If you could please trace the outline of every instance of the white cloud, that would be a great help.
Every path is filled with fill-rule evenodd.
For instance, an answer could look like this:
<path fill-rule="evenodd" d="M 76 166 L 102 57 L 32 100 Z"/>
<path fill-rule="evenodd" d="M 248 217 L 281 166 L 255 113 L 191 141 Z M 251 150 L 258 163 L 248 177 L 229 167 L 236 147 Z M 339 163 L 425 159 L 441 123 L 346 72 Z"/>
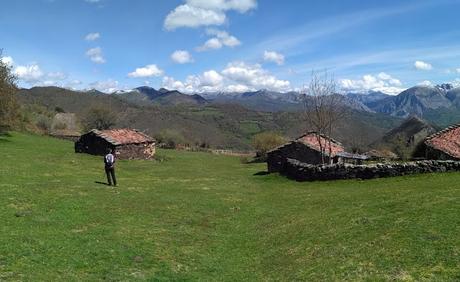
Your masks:
<path fill-rule="evenodd" d="M 235 47 L 239 45 L 241 45 L 241 43 L 236 37 L 229 34 L 228 32 L 216 29 L 207 29 L 206 33 L 209 35 L 215 36 L 206 41 L 203 45 L 196 48 L 197 51 L 204 51 L 223 48 L 221 47 L 225 46 L 230 47 Z"/>
<path fill-rule="evenodd" d="M 170 77 L 164 77 L 163 80 L 162 86 L 168 89 L 174 89 L 186 93 L 214 92 L 219 91 L 236 92 L 255 91 L 253 90 L 266 89 L 276 91 L 287 91 L 291 90 L 290 82 L 285 80 L 278 79 L 265 70 L 258 64 L 252 65 L 241 62 L 234 62 L 227 65 L 227 67 L 220 72 L 213 70 L 206 71 L 199 75 L 191 75 L 187 77 L 185 81 L 180 81 Z"/>
<path fill-rule="evenodd" d="M 6 57 L 1 57 L 0 59 L 2 62 L 4 64 L 11 67 L 13 66 L 14 62 L 13 58 L 9 56 L 4 56 Z"/>
<path fill-rule="evenodd" d="M 432 69 L 432 65 L 423 61 L 417 61 L 414 63 L 414 67 L 419 70 L 430 70 Z"/>
<path fill-rule="evenodd" d="M 265 70 L 258 64 L 253 65 L 249 65 L 243 62 L 234 62 L 229 64 L 221 73 L 228 79 L 243 85 L 247 86 L 251 89 L 265 89 L 277 91 L 286 91 L 290 89 L 290 82 L 285 80 L 280 80 L 275 77 Z"/>
<path fill-rule="evenodd" d="M 274 51 L 264 51 L 264 61 L 277 63 L 275 64 L 279 65 L 283 65 L 284 63 L 285 58 L 284 55 L 281 54 Z"/>
<path fill-rule="evenodd" d="M 19 79 L 29 83 L 33 83 L 38 81 L 45 76 L 38 64 L 30 64 L 32 65 L 22 66 L 18 66 L 13 70 L 13 74 L 17 76 Z"/>
<path fill-rule="evenodd" d="M 220 40 L 217 38 L 211 38 L 204 43 L 204 45 L 197 47 L 196 50 L 197 51 L 201 52 L 204 51 L 218 49 L 222 48 L 222 44 Z"/>
<path fill-rule="evenodd" d="M 226 20 L 225 12 L 231 10 L 235 10 L 241 13 L 244 13 L 257 7 L 257 0 L 187 0 L 185 4 L 177 6 L 175 9 L 168 14 L 164 22 L 165 29 L 169 30 L 173 30 L 177 28 L 184 27 L 196 28 L 202 26 L 223 25 Z"/>
<path fill-rule="evenodd" d="M 200 80 L 201 86 L 217 86 L 221 85 L 223 81 L 223 77 L 217 72 L 215 70 L 211 70 L 203 73 L 201 77 L 200 75 Z"/>
<path fill-rule="evenodd" d="M 432 86 L 434 85 L 431 81 L 427 80 L 425 80 L 417 84 L 420 86 Z"/>
<path fill-rule="evenodd" d="M 68 77 L 67 76 L 65 73 L 61 72 L 50 72 L 46 74 L 47 78 L 54 80 L 64 80 Z"/>
<path fill-rule="evenodd" d="M 381 72 L 376 76 L 368 74 L 363 76 L 362 79 L 355 80 L 349 79 L 343 79 L 339 80 L 339 85 L 343 91 L 350 92 L 360 92 L 379 91 L 388 94 L 393 95 L 397 95 L 405 89 L 400 87 L 402 84 L 400 80 L 393 77 L 387 73 Z"/>
<path fill-rule="evenodd" d="M 187 0 L 187 4 L 196 7 L 213 10 L 235 10 L 241 13 L 244 13 L 248 11 L 257 7 L 257 0 Z"/>
<path fill-rule="evenodd" d="M 219 11 L 209 10 L 195 7 L 185 4 L 177 7 L 171 12 L 167 16 L 164 23 L 164 27 L 168 30 L 173 30 L 180 27 L 188 27 L 195 28 L 200 26 L 221 25 L 225 22 L 226 18 L 225 14 Z"/>
<path fill-rule="evenodd" d="M 100 34 L 97 32 L 93 33 L 90 33 L 85 36 L 85 40 L 88 41 L 94 41 L 100 38 Z"/>
<path fill-rule="evenodd" d="M 105 58 L 103 56 L 102 50 L 100 47 L 96 47 L 88 50 L 87 49 L 86 56 L 88 56 L 89 57 L 91 61 L 98 64 L 102 64 L 106 62 Z"/>
<path fill-rule="evenodd" d="M 152 77 L 159 76 L 163 74 L 163 71 L 154 64 L 150 64 L 140 68 L 136 68 L 136 70 L 128 74 L 128 77 L 135 78 L 139 78 Z"/>
<path fill-rule="evenodd" d="M 107 79 L 109 80 L 102 81 L 98 81 L 90 83 L 89 86 L 91 89 L 95 89 L 102 92 L 107 93 L 112 93 L 118 90 L 119 90 L 119 82 L 115 80 L 111 79 Z"/>
<path fill-rule="evenodd" d="M 171 58 L 174 62 L 181 64 L 189 63 L 193 62 L 193 59 L 189 52 L 184 50 L 176 50 L 176 51 L 172 53 Z"/>

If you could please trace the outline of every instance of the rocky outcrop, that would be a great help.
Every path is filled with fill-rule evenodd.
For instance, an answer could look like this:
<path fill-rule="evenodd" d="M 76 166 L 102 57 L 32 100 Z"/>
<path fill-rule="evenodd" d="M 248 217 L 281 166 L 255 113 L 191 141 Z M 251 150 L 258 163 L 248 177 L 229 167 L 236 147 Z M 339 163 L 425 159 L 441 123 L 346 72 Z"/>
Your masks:
<path fill-rule="evenodd" d="M 300 162 L 294 159 L 288 159 L 285 163 L 280 173 L 292 179 L 299 181 L 333 180 L 342 179 L 367 179 L 398 176 L 414 174 L 457 171 L 460 171 L 460 161 L 443 161 L 429 160 L 412 162 L 398 163 L 373 164 L 361 165 L 344 164 L 322 165 L 312 165 Z"/>

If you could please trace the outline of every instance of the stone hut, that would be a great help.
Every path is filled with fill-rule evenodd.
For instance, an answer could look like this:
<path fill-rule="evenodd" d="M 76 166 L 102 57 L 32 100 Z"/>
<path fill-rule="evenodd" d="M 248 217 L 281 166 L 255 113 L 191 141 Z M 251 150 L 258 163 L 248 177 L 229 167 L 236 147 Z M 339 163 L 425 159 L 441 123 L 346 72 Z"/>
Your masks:
<path fill-rule="evenodd" d="M 323 149 L 325 161 L 327 163 L 338 163 L 349 162 L 360 163 L 367 158 L 361 155 L 346 153 L 344 148 L 341 143 L 329 137 L 313 132 L 309 132 L 296 139 L 267 152 L 267 163 L 269 172 L 277 172 L 282 170 L 288 158 L 297 160 L 304 163 L 316 165 L 322 164 L 322 157 L 319 140 L 321 142 Z"/>
<path fill-rule="evenodd" d="M 99 130 L 94 129 L 89 132 L 81 136 L 75 143 L 75 152 L 80 153 L 86 153 L 96 155 L 105 155 L 109 149 L 116 149 L 116 156 L 120 159 L 150 159 L 154 157 L 155 151 L 155 140 L 149 136 L 139 131 L 131 129 L 125 129 Z"/>
<path fill-rule="evenodd" d="M 444 160 L 460 160 L 460 124 L 456 124 L 438 132 L 426 138 L 424 142 L 425 148 L 425 156 L 427 159 Z"/>

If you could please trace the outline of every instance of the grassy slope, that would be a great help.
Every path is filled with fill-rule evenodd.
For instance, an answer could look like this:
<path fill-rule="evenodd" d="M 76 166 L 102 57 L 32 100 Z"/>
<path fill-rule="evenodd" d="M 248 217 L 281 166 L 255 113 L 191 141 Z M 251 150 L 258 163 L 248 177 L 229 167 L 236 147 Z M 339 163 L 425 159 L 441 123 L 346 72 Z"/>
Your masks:
<path fill-rule="evenodd" d="M 460 173 L 425 175 L 366 181 L 347 181 L 312 183 L 296 183 L 275 175 L 253 175 L 265 169 L 263 165 L 243 165 L 235 158 L 196 153 L 159 151 L 170 159 L 164 162 L 138 161 L 120 161 L 118 165 L 120 188 L 114 189 L 94 182 L 104 180 L 100 157 L 72 154 L 72 144 L 64 141 L 15 133 L 12 137 L 0 139 L 0 280 L 143 280 L 155 278 L 159 280 L 302 280 L 367 279 L 371 280 L 404 279 L 460 279 L 460 219 L 458 215 L 460 199 Z"/>

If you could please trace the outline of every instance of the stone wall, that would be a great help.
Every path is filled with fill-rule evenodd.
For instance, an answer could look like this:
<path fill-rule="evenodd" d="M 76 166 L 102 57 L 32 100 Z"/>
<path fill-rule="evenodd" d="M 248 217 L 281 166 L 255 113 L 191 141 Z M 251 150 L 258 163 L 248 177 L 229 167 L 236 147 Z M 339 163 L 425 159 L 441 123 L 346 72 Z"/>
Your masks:
<path fill-rule="evenodd" d="M 153 143 L 142 143 L 140 144 L 132 144 L 117 146 L 116 149 L 116 156 L 120 159 L 150 159 L 154 157 L 155 153 L 155 144 Z"/>
<path fill-rule="evenodd" d="M 292 179 L 299 181 L 331 180 L 344 179 L 367 179 L 398 176 L 423 173 L 460 171 L 460 161 L 446 161 L 428 160 L 412 162 L 398 163 L 373 164 L 361 165 L 344 164 L 322 165 L 312 165 L 304 163 L 294 159 L 287 159 L 280 173 Z"/>

